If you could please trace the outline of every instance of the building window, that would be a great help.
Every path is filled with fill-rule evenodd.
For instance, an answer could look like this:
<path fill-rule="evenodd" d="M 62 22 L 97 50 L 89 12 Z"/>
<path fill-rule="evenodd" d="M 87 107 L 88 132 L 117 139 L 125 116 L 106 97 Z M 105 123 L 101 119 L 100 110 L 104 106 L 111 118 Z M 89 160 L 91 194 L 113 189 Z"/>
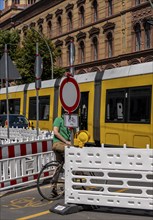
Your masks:
<path fill-rule="evenodd" d="M 78 53 L 79 57 L 78 59 L 80 63 L 84 63 L 85 61 L 85 46 L 84 41 L 81 41 L 79 44 L 79 55 Z"/>
<path fill-rule="evenodd" d="M 98 60 L 98 41 L 97 37 L 93 37 L 92 40 L 92 51 L 91 49 L 92 53 L 92 58 L 94 61 Z"/>
<path fill-rule="evenodd" d="M 79 18 L 80 26 L 83 27 L 85 23 L 85 11 L 83 6 L 82 5 L 79 9 Z"/>
<path fill-rule="evenodd" d="M 92 5 L 92 10 L 93 14 L 92 12 L 93 16 L 93 22 L 96 22 L 98 19 L 98 7 L 97 0 L 93 0 Z"/>
<path fill-rule="evenodd" d="M 144 46 L 145 44 L 145 49 L 149 49 L 151 46 L 151 32 L 150 23 L 149 25 L 146 21 L 144 25 L 145 37 L 145 41 Z"/>
<path fill-rule="evenodd" d="M 71 31 L 73 28 L 73 22 L 72 18 L 73 18 L 71 10 L 69 13 L 68 11 L 67 19 L 68 27 L 68 31 Z"/>
<path fill-rule="evenodd" d="M 20 0 L 12 0 L 12 4 L 20 4 Z"/>
<path fill-rule="evenodd" d="M 113 55 L 113 39 L 112 34 L 110 31 L 107 35 L 107 40 L 108 44 L 107 42 L 108 57 L 112 57 Z"/>
<path fill-rule="evenodd" d="M 140 24 L 136 24 L 135 27 L 135 39 L 136 49 L 135 47 L 136 51 L 142 50 L 141 49 L 141 29 Z"/>
<path fill-rule="evenodd" d="M 67 46 L 67 64 L 69 67 L 70 63 L 70 42 Z"/>
<path fill-rule="evenodd" d="M 58 16 L 57 20 L 58 34 L 62 34 L 62 21 L 61 16 Z"/>
<path fill-rule="evenodd" d="M 28 4 L 34 4 L 36 1 L 37 0 L 28 0 Z"/>
<path fill-rule="evenodd" d="M 111 16 L 113 13 L 113 2 L 112 4 L 113 1 L 112 0 L 108 0 L 108 16 Z"/>
<path fill-rule="evenodd" d="M 140 4 L 141 4 L 141 0 L 135 0 L 135 4 L 136 6 Z"/>
<path fill-rule="evenodd" d="M 137 123 L 144 123 L 148 124 L 150 123 L 151 111 L 151 90 L 152 90 L 151 86 L 147 86 L 143 87 L 138 87 L 126 88 L 111 90 L 107 90 L 106 93 L 106 116 L 105 118 L 106 122 L 116 122 Z"/>
<path fill-rule="evenodd" d="M 58 54 L 59 54 L 57 58 L 57 66 L 62 67 L 62 51 L 60 47 L 58 49 Z"/>
<path fill-rule="evenodd" d="M 38 31 L 42 34 L 43 34 L 43 26 L 41 25 L 39 25 Z"/>
<path fill-rule="evenodd" d="M 47 36 L 50 38 L 52 34 L 52 22 L 50 21 L 48 21 L 47 26 Z"/>

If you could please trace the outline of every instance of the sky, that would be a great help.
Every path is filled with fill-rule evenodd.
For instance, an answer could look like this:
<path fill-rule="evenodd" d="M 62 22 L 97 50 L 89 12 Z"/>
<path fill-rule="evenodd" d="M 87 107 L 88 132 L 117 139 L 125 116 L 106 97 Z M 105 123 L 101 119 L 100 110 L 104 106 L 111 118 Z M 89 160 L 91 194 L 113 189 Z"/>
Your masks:
<path fill-rule="evenodd" d="M 0 9 L 1 11 L 4 7 L 4 0 L 0 0 Z"/>

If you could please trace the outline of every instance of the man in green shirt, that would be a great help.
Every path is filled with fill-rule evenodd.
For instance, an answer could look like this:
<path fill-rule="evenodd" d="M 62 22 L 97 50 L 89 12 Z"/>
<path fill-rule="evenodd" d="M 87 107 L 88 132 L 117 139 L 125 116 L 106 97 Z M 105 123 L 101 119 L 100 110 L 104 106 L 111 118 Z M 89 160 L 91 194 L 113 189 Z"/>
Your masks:
<path fill-rule="evenodd" d="M 62 117 L 58 117 L 54 120 L 53 127 L 54 136 L 53 139 L 53 146 L 52 148 L 56 155 L 56 160 L 60 162 L 63 161 L 63 158 L 65 147 L 71 145 L 70 138 L 70 131 L 66 126 L 65 128 L 64 123 L 63 114 Z"/>

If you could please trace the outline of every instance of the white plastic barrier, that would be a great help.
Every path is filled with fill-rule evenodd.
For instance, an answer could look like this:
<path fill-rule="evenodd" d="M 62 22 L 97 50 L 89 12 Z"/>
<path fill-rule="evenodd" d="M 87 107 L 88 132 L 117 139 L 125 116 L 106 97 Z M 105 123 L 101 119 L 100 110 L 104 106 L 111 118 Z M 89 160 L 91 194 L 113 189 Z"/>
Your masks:
<path fill-rule="evenodd" d="M 52 147 L 52 140 L 50 139 L 46 139 L 48 140 L 45 140 L 30 142 L 6 145 L 4 146 L 0 146 L 0 191 L 3 191 L 11 188 L 15 188 L 16 186 L 27 185 L 32 182 L 36 181 L 39 172 L 42 166 L 48 162 L 52 160 L 54 160 L 54 154 L 51 149 Z"/>
<path fill-rule="evenodd" d="M 32 141 L 40 139 L 44 139 L 47 136 L 51 138 L 53 138 L 53 132 L 51 131 L 43 130 L 39 130 L 39 135 L 37 138 L 37 131 L 36 129 L 32 130 L 33 129 L 17 128 L 9 128 L 9 140 L 7 137 L 7 128 L 1 127 L 0 128 L 0 145 L 8 144 L 8 143 L 12 142 L 16 143 L 14 142 Z"/>
<path fill-rule="evenodd" d="M 68 147 L 65 152 L 66 161 L 65 166 L 66 171 L 65 186 L 65 203 L 82 204 L 92 205 L 99 206 L 106 206 L 149 210 L 153 210 L 153 149 L 145 149 L 113 148 L 105 148 L 85 147 L 81 149 L 73 147 Z"/>

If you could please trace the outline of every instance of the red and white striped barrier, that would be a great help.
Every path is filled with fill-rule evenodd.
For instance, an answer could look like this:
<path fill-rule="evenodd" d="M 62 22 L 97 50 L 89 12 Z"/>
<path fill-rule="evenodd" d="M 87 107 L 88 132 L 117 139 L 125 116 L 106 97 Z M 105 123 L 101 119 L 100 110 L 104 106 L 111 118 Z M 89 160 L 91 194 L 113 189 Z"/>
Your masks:
<path fill-rule="evenodd" d="M 0 160 L 8 158 L 12 158 L 22 156 L 44 152 L 51 151 L 52 142 L 51 138 L 50 140 L 43 140 L 31 142 L 17 143 L 13 144 L 5 145 L 0 146 Z"/>
<path fill-rule="evenodd" d="M 48 139 L 35 142 L 37 141 L 32 142 L 13 144 L 2 146 L 0 146 L 0 191 L 3 191 L 11 188 L 15 188 L 17 186 L 29 185 L 29 183 L 35 182 L 40 171 L 43 165 L 52 160 L 54 160 L 54 154 L 52 150 L 52 139 Z"/>

